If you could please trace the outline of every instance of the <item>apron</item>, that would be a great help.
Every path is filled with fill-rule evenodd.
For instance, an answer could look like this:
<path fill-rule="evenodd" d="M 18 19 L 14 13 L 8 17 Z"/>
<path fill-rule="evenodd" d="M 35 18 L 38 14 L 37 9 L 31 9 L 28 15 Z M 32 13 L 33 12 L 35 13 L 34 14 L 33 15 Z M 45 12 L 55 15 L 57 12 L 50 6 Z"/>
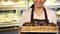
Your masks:
<path fill-rule="evenodd" d="M 34 17 L 34 8 L 32 8 L 31 16 L 31 20 L 30 20 L 33 24 L 33 26 L 37 26 L 38 25 L 43 26 L 47 26 L 49 22 L 46 11 L 47 10 L 43 7 L 45 18 L 46 19 L 40 19 L 42 20 L 38 19 L 33 19 Z"/>

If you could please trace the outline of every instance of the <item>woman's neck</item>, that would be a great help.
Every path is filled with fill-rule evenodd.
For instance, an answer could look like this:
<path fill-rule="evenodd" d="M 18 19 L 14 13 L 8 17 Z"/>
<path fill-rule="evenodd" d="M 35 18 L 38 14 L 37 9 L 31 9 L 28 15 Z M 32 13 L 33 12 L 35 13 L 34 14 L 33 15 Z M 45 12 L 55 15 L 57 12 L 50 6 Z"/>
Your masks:
<path fill-rule="evenodd" d="M 44 12 L 43 7 L 39 8 L 35 7 L 34 10 L 35 11 L 39 12 L 43 12 L 43 10 Z"/>
<path fill-rule="evenodd" d="M 43 7 L 39 8 L 35 7 L 34 10 L 35 13 L 39 16 L 43 13 L 44 9 L 43 11 Z"/>

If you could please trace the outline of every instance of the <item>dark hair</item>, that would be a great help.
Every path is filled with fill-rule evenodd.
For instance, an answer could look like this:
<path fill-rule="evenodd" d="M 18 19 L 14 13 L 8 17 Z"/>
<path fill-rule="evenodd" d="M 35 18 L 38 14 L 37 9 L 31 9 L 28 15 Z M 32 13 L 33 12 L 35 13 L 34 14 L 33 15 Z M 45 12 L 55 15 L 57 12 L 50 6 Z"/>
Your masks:
<path fill-rule="evenodd" d="M 29 8 L 34 8 L 34 4 L 31 4 L 33 5 Z"/>

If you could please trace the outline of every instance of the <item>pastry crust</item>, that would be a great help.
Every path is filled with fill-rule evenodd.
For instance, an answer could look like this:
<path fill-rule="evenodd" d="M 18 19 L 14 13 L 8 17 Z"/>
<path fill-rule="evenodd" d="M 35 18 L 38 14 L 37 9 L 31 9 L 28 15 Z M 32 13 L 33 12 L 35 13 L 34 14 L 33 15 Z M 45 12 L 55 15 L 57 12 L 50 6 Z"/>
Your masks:
<path fill-rule="evenodd" d="M 42 32 L 40 31 L 46 32 L 44 31 L 49 32 L 58 32 L 58 27 L 56 26 L 57 27 L 49 26 L 23 26 L 21 29 L 21 31 L 37 31 Z"/>

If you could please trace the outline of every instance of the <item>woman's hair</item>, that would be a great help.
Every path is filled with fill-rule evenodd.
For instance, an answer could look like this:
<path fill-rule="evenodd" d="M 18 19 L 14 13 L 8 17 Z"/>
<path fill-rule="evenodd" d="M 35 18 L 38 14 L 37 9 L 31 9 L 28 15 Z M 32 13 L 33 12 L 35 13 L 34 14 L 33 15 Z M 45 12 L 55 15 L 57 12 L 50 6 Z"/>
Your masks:
<path fill-rule="evenodd" d="M 31 4 L 33 5 L 29 8 L 34 8 L 34 4 Z"/>

